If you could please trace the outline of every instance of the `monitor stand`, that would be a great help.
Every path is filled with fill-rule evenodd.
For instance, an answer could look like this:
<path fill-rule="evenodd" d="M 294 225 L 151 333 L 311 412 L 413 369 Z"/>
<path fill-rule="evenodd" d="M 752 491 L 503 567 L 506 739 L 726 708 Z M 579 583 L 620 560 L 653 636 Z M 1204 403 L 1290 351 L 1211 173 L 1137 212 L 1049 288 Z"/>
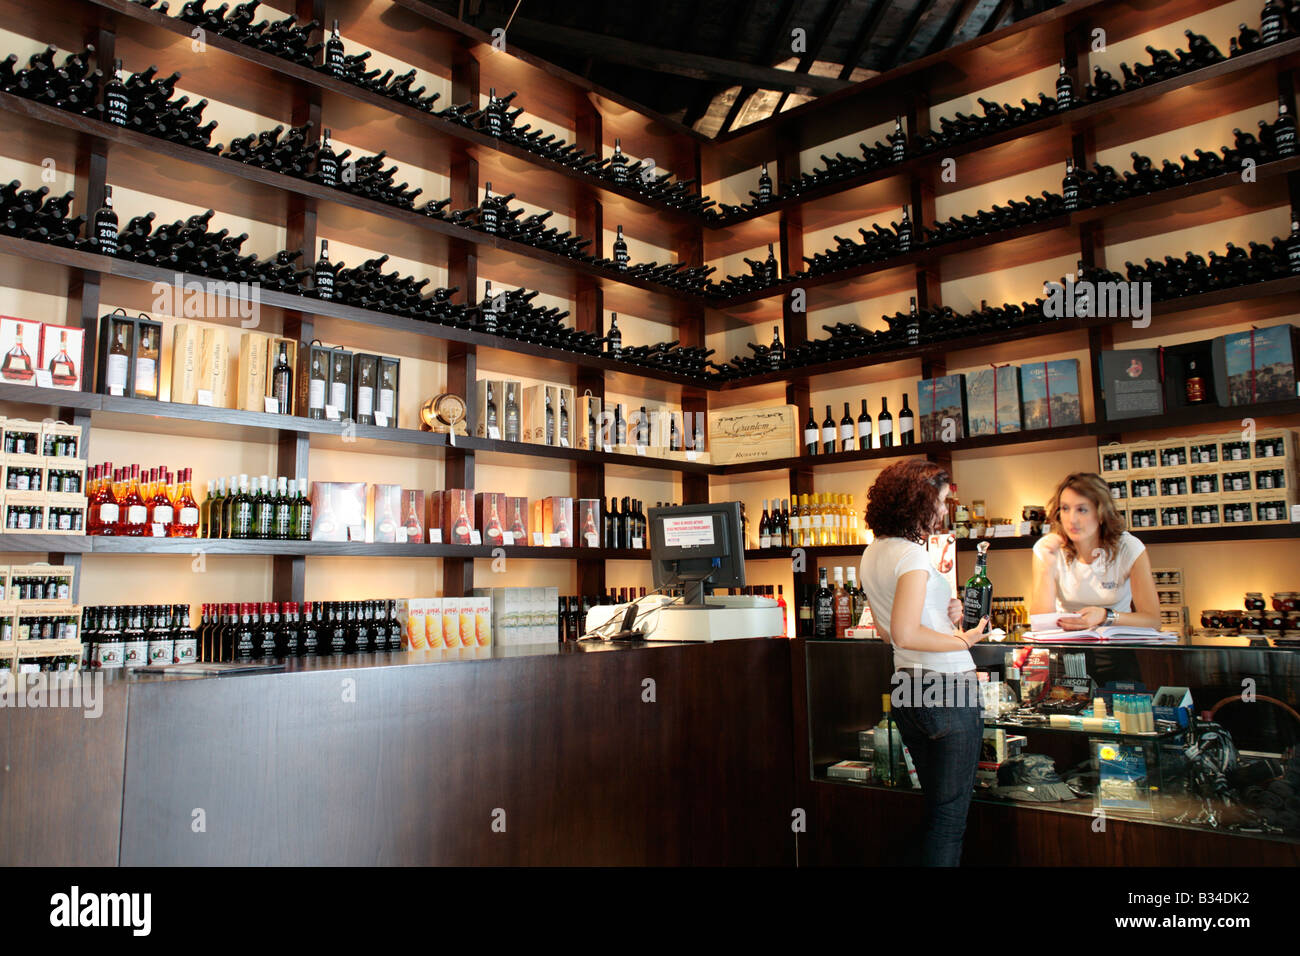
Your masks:
<path fill-rule="evenodd" d="M 721 606 L 705 604 L 704 595 L 704 585 L 712 576 L 712 570 L 704 572 L 680 572 L 676 574 L 670 585 L 682 585 L 684 590 L 684 595 L 681 603 L 667 606 L 665 610 L 671 608 L 688 610 L 692 609 Z"/>

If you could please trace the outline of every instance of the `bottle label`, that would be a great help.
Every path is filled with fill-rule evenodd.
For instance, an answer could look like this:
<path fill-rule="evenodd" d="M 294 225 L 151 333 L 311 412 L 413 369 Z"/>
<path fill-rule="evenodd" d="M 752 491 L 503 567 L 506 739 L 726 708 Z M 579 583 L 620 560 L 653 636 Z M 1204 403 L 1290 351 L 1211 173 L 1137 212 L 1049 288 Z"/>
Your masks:
<path fill-rule="evenodd" d="M 892 426 L 893 424 L 891 420 L 886 419 L 878 422 L 878 435 L 883 436 L 892 434 Z"/>
<path fill-rule="evenodd" d="M 161 506 L 154 507 L 153 523 L 169 524 L 173 521 L 174 513 L 173 507 L 169 505 Z"/>
<path fill-rule="evenodd" d="M 1270 44 L 1279 41 L 1282 37 L 1282 17 L 1280 12 L 1275 15 L 1266 16 L 1261 21 L 1260 36 L 1263 44 Z"/>
<path fill-rule="evenodd" d="M 116 89 L 106 91 L 105 96 L 106 115 L 108 122 L 121 126 L 128 126 L 129 101 L 126 96 Z"/>
<path fill-rule="evenodd" d="M 900 417 L 899 426 L 900 424 L 900 435 L 907 435 L 913 432 L 913 419 L 909 417 L 905 418 Z"/>
<path fill-rule="evenodd" d="M 820 514 L 813 514 L 810 519 L 810 527 L 815 529 L 823 527 L 823 516 Z"/>
<path fill-rule="evenodd" d="M 1076 210 L 1078 207 L 1079 191 L 1077 186 L 1072 184 L 1063 189 L 1064 208 L 1068 210 Z"/>
<path fill-rule="evenodd" d="M 395 392 L 391 389 L 381 389 L 379 393 L 379 411 L 391 420 L 393 417 L 393 413 L 395 402 Z"/>
<path fill-rule="evenodd" d="M 315 271 L 315 289 L 317 297 L 327 300 L 332 299 L 334 286 L 332 273 L 325 269 L 317 268 Z"/>
<path fill-rule="evenodd" d="M 127 524 L 145 524 L 147 520 L 147 508 L 143 505 L 130 505 L 127 511 Z"/>
<path fill-rule="evenodd" d="M 174 642 L 168 638 L 159 640 L 149 640 L 148 645 L 148 664 L 168 664 L 173 663 L 174 649 Z"/>
<path fill-rule="evenodd" d="M 111 504 L 105 503 L 100 505 L 99 518 L 100 522 L 105 524 L 116 523 L 119 518 L 119 506 L 115 503 Z"/>
<path fill-rule="evenodd" d="M 620 269 L 625 269 L 630 260 L 629 254 L 626 248 L 616 247 L 615 252 L 615 261 Z"/>
<path fill-rule="evenodd" d="M 1300 239 L 1293 239 L 1288 250 L 1288 256 L 1290 272 L 1294 274 L 1300 274 Z"/>
<path fill-rule="evenodd" d="M 97 222 L 96 237 L 99 250 L 102 254 L 113 255 L 117 253 L 118 247 L 118 236 L 117 225 L 111 221 Z"/>
<path fill-rule="evenodd" d="M 858 437 L 863 448 L 867 448 L 871 435 L 871 423 L 868 421 L 859 421 L 857 424 Z"/>
<path fill-rule="evenodd" d="M 152 358 L 141 357 L 136 360 L 136 391 L 148 394 L 156 394 L 157 390 L 156 375 L 156 360 Z"/>
<path fill-rule="evenodd" d="M 815 428 L 806 428 L 804 432 L 804 437 L 805 445 L 810 446 L 816 446 L 819 442 L 819 430 Z"/>
<path fill-rule="evenodd" d="M 772 539 L 769 532 L 760 536 L 760 548 L 766 549 L 772 547 Z"/>
<path fill-rule="evenodd" d="M 828 445 L 833 447 L 836 440 L 836 431 L 834 426 L 824 426 L 822 430 L 823 438 L 823 442 Z"/>
<path fill-rule="evenodd" d="M 846 451 L 848 446 L 854 441 L 854 426 L 850 423 L 842 423 L 840 426 L 840 435 L 841 439 L 846 445 Z"/>
<path fill-rule="evenodd" d="M 182 638 L 175 640 L 173 648 L 173 658 L 174 662 L 183 664 L 195 662 L 197 655 L 197 642 L 196 638 L 191 637 L 189 638 Z"/>
<path fill-rule="evenodd" d="M 358 386 L 357 413 L 358 417 L 373 415 L 373 405 L 374 391 L 373 387 L 367 386 Z"/>
<path fill-rule="evenodd" d="M 331 398 L 330 404 L 342 412 L 347 406 L 347 383 L 343 382 L 334 382 L 331 386 L 330 394 Z"/>
<path fill-rule="evenodd" d="M 835 625 L 833 599 L 829 597 L 819 597 L 816 602 L 815 623 L 815 636 L 820 637 L 833 637 Z"/>
<path fill-rule="evenodd" d="M 189 526 L 198 524 L 200 513 L 198 507 L 184 507 L 180 509 L 179 524 Z"/>
<path fill-rule="evenodd" d="M 126 355 L 109 354 L 107 358 L 106 383 L 110 390 L 114 389 L 125 390 L 128 368 L 128 361 Z"/>
<path fill-rule="evenodd" d="M 1292 155 L 1296 148 L 1296 130 L 1291 127 L 1274 127 L 1274 136 L 1275 151 L 1280 158 Z"/>
<path fill-rule="evenodd" d="M 1067 79 L 1062 79 L 1057 86 L 1057 105 L 1058 109 L 1067 109 L 1072 107 L 1072 85 Z"/>
<path fill-rule="evenodd" d="M 318 158 L 318 171 L 320 180 L 324 185 L 333 186 L 337 184 L 338 166 L 337 161 L 331 157 Z"/>
<path fill-rule="evenodd" d="M 992 604 L 992 584 L 977 586 L 967 586 L 963 593 L 963 630 L 969 630 L 977 626 L 981 618 L 989 617 Z"/>

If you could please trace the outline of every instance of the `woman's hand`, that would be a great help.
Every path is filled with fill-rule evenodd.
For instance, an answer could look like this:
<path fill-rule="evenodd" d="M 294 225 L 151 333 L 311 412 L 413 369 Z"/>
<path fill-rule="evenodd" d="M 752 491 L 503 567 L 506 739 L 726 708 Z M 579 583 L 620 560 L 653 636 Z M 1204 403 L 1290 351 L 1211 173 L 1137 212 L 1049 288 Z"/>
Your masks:
<path fill-rule="evenodd" d="M 1063 630 L 1090 630 L 1101 626 L 1106 618 L 1106 610 L 1099 607 L 1085 607 L 1074 615 L 1064 615 L 1059 618 L 1057 623 Z"/>
<path fill-rule="evenodd" d="M 988 617 L 982 617 L 977 625 L 972 629 L 965 631 L 958 631 L 955 636 L 957 636 L 969 647 L 983 639 L 988 621 Z"/>
<path fill-rule="evenodd" d="M 963 607 L 962 602 L 956 599 L 950 599 L 948 606 L 948 616 L 953 627 L 959 626 L 962 622 L 963 616 Z"/>
<path fill-rule="evenodd" d="M 1042 537 L 1039 542 L 1044 550 L 1047 554 L 1054 555 L 1060 551 L 1065 545 L 1065 541 L 1062 536 L 1053 532 Z"/>

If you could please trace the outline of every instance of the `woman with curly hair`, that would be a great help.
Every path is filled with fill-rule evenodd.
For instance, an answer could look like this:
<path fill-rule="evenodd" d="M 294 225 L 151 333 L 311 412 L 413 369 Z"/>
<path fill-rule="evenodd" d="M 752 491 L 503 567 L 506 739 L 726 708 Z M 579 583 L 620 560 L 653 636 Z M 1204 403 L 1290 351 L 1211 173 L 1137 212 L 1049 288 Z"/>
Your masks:
<path fill-rule="evenodd" d="M 1117 624 L 1158 629 L 1160 622 L 1158 599 L 1148 555 L 1141 541 L 1126 531 L 1104 480 L 1096 473 L 1073 473 L 1060 483 L 1048 504 L 1047 513 L 1051 530 L 1034 545 L 1034 579 L 1031 614 L 1061 613 L 1058 623 L 1065 630 L 1082 630 Z"/>
<path fill-rule="evenodd" d="M 974 662 L 968 647 L 982 639 L 988 619 L 966 632 L 958 629 L 963 611 L 945 577 L 934 569 L 924 543 L 930 533 L 943 527 L 951 477 L 940 465 L 913 458 L 885 468 L 870 489 L 866 519 L 876 538 L 862 557 L 860 579 L 881 638 L 892 645 L 895 670 L 893 711 L 920 781 L 925 807 L 924 833 L 919 855 L 922 866 L 958 866 L 973 791 L 983 729 Z M 896 693 L 923 684 L 928 688 L 943 687 L 942 694 Z"/>

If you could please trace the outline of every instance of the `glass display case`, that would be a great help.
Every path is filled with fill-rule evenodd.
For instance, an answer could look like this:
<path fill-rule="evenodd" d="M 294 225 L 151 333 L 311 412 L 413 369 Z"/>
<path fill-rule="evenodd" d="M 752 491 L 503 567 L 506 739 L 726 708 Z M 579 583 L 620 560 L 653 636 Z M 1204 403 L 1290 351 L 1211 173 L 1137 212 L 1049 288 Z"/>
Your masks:
<path fill-rule="evenodd" d="M 984 712 L 985 736 L 976 782 L 975 802 L 1027 807 L 1300 843 L 1300 652 L 1268 640 L 1193 638 L 1195 642 L 1152 646 L 983 643 L 972 648 L 980 680 L 978 693 Z M 909 689 L 893 676 L 891 647 L 874 639 L 805 642 L 810 769 L 812 780 L 919 793 L 919 784 L 889 710 Z"/>

